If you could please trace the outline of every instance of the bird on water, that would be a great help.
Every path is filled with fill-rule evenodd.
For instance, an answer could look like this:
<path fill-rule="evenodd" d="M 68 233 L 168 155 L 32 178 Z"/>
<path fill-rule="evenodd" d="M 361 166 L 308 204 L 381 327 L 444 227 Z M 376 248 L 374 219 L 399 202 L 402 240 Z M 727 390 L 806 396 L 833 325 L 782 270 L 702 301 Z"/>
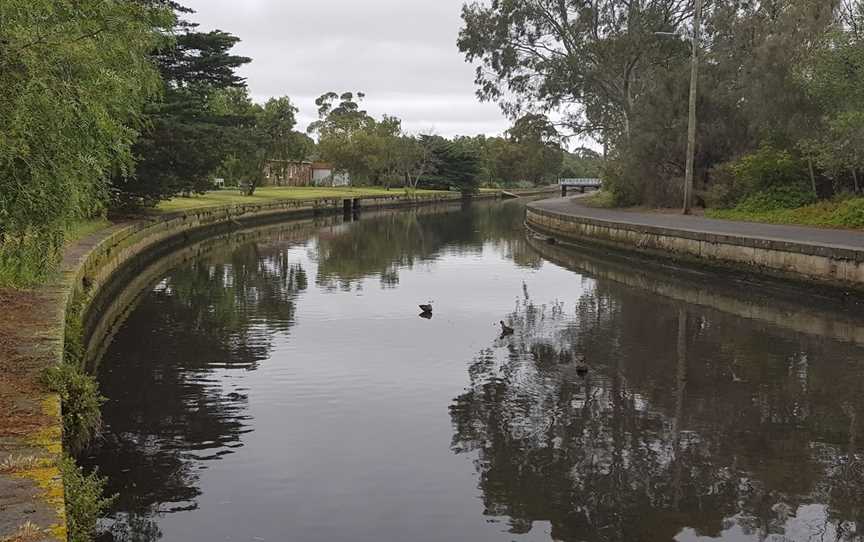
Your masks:
<path fill-rule="evenodd" d="M 500 320 L 500 325 L 502 330 L 501 335 L 504 336 L 509 336 L 513 334 L 515 329 L 509 326 L 502 320 L 501 322 Z"/>
<path fill-rule="evenodd" d="M 576 361 L 575 370 L 578 375 L 583 377 L 587 374 L 589 370 L 589 366 L 587 364 L 584 360 L 584 358 L 581 358 Z"/>
<path fill-rule="evenodd" d="M 428 304 L 420 304 L 419 307 L 424 315 L 425 314 L 431 315 L 433 311 L 432 301 L 429 301 Z"/>

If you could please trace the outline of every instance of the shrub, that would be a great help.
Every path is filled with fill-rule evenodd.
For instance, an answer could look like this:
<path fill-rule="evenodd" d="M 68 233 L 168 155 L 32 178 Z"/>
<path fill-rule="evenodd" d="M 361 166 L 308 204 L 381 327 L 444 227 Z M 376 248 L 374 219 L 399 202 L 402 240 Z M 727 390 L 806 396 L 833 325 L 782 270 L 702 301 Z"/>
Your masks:
<path fill-rule="evenodd" d="M 750 195 L 735 207 L 739 211 L 756 213 L 780 209 L 789 209 L 801 207 L 814 203 L 816 198 L 812 191 L 805 186 L 790 184 L 788 185 L 776 185 Z"/>
<path fill-rule="evenodd" d="M 744 194 L 750 194 L 774 187 L 786 185 L 806 185 L 807 174 L 804 164 L 786 151 L 776 149 L 769 145 L 764 145 L 756 152 L 742 157 L 731 165 L 731 170 L 735 177 L 736 188 Z"/>
<path fill-rule="evenodd" d="M 44 379 L 47 386 L 51 391 L 59 394 L 62 402 L 62 408 L 64 435 L 64 441 L 69 449 L 74 452 L 81 450 L 91 441 L 101 427 L 102 422 L 101 413 L 101 407 L 106 399 L 99 393 L 97 380 L 70 363 L 61 363 L 60 365 L 50 368 L 45 372 Z"/>
<path fill-rule="evenodd" d="M 712 170 L 710 187 L 704 194 L 707 206 L 713 208 L 733 208 L 747 212 L 759 212 L 776 209 L 784 209 L 798 207 L 812 203 L 817 197 L 812 191 L 807 170 L 803 162 L 786 151 L 776 149 L 768 144 L 753 153 L 742 157 L 735 161 L 719 165 Z"/>
<path fill-rule="evenodd" d="M 65 491 L 65 499 L 67 518 L 68 538 L 69 542 L 91 542 L 96 531 L 97 523 L 99 519 L 113 503 L 116 497 L 104 498 L 104 492 L 107 480 L 96 472 L 87 475 L 71 458 L 65 458 L 61 463 L 61 469 Z"/>

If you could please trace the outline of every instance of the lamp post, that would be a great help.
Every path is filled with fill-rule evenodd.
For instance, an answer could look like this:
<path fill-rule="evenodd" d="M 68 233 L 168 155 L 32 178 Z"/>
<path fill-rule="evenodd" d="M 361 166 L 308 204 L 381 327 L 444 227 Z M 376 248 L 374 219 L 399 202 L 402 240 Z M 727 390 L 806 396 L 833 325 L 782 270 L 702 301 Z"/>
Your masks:
<path fill-rule="evenodd" d="M 703 0 L 695 0 L 693 24 L 693 29 L 690 37 L 692 46 L 691 67 L 691 74 L 689 98 L 688 136 L 684 188 L 683 189 L 684 198 L 683 207 L 683 214 L 687 215 L 691 214 L 692 198 L 694 183 L 694 170 L 696 139 L 696 128 L 697 118 L 696 111 L 698 76 L 699 50 Z M 670 35 L 675 36 L 679 34 L 670 32 L 655 32 L 656 35 Z"/>
<path fill-rule="evenodd" d="M 701 27 L 702 5 L 702 0 L 695 0 L 695 9 L 693 23 L 692 42 L 691 74 L 689 104 L 688 139 L 685 175 L 684 192 L 683 214 L 687 215 L 691 214 L 692 196 L 694 181 L 694 170 L 696 139 L 696 110 L 698 75 L 699 47 L 699 39 Z"/>

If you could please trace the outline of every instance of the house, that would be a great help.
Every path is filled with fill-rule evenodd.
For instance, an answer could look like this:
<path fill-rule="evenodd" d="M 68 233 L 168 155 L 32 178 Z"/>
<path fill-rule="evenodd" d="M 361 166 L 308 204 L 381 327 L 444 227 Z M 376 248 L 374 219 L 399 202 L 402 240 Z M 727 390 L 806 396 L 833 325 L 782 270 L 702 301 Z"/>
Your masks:
<path fill-rule="evenodd" d="M 264 171 L 264 186 L 350 186 L 350 178 L 347 174 L 335 172 L 331 164 L 323 162 L 295 161 L 284 160 L 267 160 Z"/>
<path fill-rule="evenodd" d="M 346 186 L 350 185 L 350 178 L 348 174 L 335 172 L 331 164 L 323 162 L 312 162 L 312 183 L 316 186 Z"/>
<path fill-rule="evenodd" d="M 265 165 L 264 170 L 264 186 L 311 186 L 313 179 L 313 162 L 303 161 L 277 160 L 268 160 Z"/>

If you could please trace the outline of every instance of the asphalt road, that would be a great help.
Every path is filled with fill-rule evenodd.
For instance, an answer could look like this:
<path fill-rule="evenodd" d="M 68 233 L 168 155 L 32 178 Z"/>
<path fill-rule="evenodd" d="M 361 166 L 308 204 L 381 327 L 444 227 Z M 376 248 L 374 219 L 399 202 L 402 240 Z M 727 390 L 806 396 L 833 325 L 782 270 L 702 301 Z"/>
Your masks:
<path fill-rule="evenodd" d="M 581 196 L 542 200 L 532 203 L 534 207 L 552 212 L 597 220 L 628 224 L 666 228 L 712 234 L 754 238 L 864 251 L 864 232 L 857 231 L 799 226 L 763 224 L 759 223 L 713 219 L 697 216 L 686 216 L 682 214 L 668 214 L 656 212 L 644 212 L 625 210 L 590 208 L 580 202 Z"/>

